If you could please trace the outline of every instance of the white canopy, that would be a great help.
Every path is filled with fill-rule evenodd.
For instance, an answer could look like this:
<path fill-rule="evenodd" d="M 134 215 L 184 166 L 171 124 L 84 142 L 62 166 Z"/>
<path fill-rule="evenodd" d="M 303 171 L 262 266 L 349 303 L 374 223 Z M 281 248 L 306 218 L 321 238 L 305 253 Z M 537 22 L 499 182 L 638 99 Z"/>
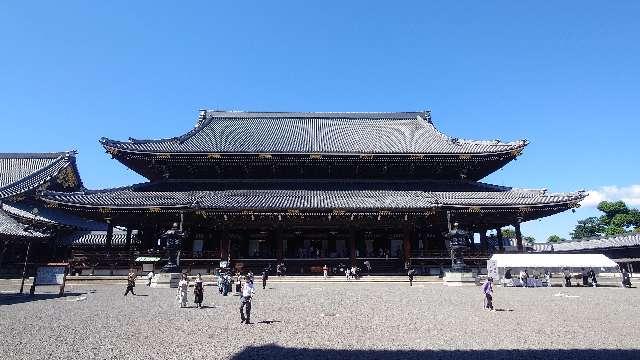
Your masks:
<path fill-rule="evenodd" d="M 543 268 L 547 269 L 558 268 L 600 268 L 614 268 L 618 266 L 616 263 L 604 255 L 600 254 L 539 254 L 520 253 L 516 254 L 496 254 L 491 257 L 490 261 L 495 260 L 497 268 Z"/>

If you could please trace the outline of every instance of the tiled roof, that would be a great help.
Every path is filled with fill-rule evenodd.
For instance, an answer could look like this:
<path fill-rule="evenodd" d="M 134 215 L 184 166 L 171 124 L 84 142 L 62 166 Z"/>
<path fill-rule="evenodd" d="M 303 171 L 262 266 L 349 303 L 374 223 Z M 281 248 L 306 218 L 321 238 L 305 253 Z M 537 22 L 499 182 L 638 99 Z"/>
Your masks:
<path fill-rule="evenodd" d="M 32 190 L 47 182 L 60 174 L 63 170 L 68 169 L 72 172 L 71 176 L 76 183 L 73 185 L 74 189 L 81 187 L 81 183 L 75 167 L 75 152 L 63 152 L 59 153 L 0 153 L 0 199 L 18 195 Z"/>
<path fill-rule="evenodd" d="M 310 182 L 261 183 L 253 182 L 223 182 L 209 183 L 209 190 L 175 191 L 144 191 L 145 185 L 111 190 L 76 193 L 63 193 L 47 192 L 43 194 L 43 199 L 50 202 L 78 206 L 87 206 L 117 208 L 182 208 L 234 210 L 338 209 L 422 209 L 443 206 L 484 206 L 493 207 L 516 206 L 531 206 L 566 203 L 577 203 L 587 195 L 583 192 L 558 194 L 549 194 L 541 190 L 527 190 L 503 188 L 479 183 L 466 183 L 467 191 L 463 191 L 464 185 L 459 181 L 451 187 L 458 187 L 457 192 L 431 191 L 430 183 L 414 182 Z"/>
<path fill-rule="evenodd" d="M 607 237 L 593 238 L 581 240 L 566 241 L 558 243 L 548 244 L 534 244 L 534 250 L 540 252 L 546 252 L 553 251 L 557 252 L 586 250 L 597 249 L 618 248 L 623 247 L 640 246 L 640 233 L 634 233 L 636 234 L 631 234 Z"/>
<path fill-rule="evenodd" d="M 26 229 L 26 225 L 20 223 L 7 214 L 4 210 L 0 209 L 0 236 L 5 236 L 25 238 L 44 238 L 48 236 L 37 231 L 31 231 Z"/>
<path fill-rule="evenodd" d="M 107 231 L 77 231 L 62 237 L 59 240 L 59 244 L 66 246 L 75 247 L 105 246 L 107 241 Z M 126 245 L 126 231 L 122 231 L 114 230 L 112 240 L 112 247 L 122 247 Z M 132 236 L 131 243 L 134 244 L 138 243 L 137 231 L 133 231 Z"/>
<path fill-rule="evenodd" d="M 437 130 L 431 121 L 429 112 L 359 113 L 265 112 L 244 112 L 208 111 L 203 114 L 193 130 L 181 136 L 167 139 L 153 140 L 139 140 L 131 139 L 127 143 L 104 138 L 100 141 L 106 148 L 126 151 L 160 153 L 310 153 L 381 154 L 486 154 L 519 151 L 528 143 L 524 140 L 513 142 L 462 140 L 448 137 Z"/>
<path fill-rule="evenodd" d="M 27 203 L 18 202 L 9 204 L 5 203 L 2 206 L 5 211 L 15 217 L 27 220 L 34 220 L 42 223 L 60 225 L 72 227 L 81 230 L 93 230 L 98 231 L 107 229 L 107 224 L 105 223 L 87 219 L 57 209 L 40 206 L 38 208 L 38 214 L 34 216 L 31 212 L 34 206 Z"/>

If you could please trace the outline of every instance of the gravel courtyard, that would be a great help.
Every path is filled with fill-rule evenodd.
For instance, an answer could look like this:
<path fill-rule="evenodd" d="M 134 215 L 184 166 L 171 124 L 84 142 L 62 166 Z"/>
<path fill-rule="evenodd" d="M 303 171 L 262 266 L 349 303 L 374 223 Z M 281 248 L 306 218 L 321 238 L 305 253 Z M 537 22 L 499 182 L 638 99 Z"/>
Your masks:
<path fill-rule="evenodd" d="M 67 286 L 67 296 L 59 298 L 44 293 L 34 299 L 6 294 L 8 287 L 0 287 L 0 352 L 3 359 L 138 359 L 306 359 L 359 358 L 382 359 L 408 358 L 421 359 L 640 359 L 640 290 L 611 287 L 594 288 L 497 288 L 495 295 L 496 312 L 483 311 L 480 287 L 449 288 L 439 284 L 423 283 L 413 287 L 400 283 L 271 283 L 266 290 L 258 289 L 252 305 L 252 325 L 240 324 L 238 310 L 238 296 L 221 297 L 211 286 L 205 287 L 205 309 L 177 308 L 173 289 L 153 289 L 137 285 L 137 296 L 122 297 L 124 286 L 87 284 Z"/>

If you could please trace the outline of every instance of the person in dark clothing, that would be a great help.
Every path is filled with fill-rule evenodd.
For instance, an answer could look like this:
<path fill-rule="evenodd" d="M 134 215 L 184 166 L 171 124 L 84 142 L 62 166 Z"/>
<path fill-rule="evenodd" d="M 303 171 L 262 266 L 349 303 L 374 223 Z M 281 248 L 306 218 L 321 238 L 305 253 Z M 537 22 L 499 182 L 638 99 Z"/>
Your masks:
<path fill-rule="evenodd" d="M 127 278 L 127 285 L 126 290 L 124 294 L 124 296 L 128 296 L 127 295 L 130 291 L 134 296 L 135 294 L 133 290 L 135 286 L 135 280 L 136 276 L 133 270 L 130 270 L 130 271 Z"/>
<path fill-rule="evenodd" d="M 410 281 L 410 286 L 412 286 L 412 284 L 414 277 L 416 273 L 416 270 L 412 268 L 408 271 L 409 283 Z"/>
<path fill-rule="evenodd" d="M 632 285 L 630 279 L 630 275 L 627 269 L 623 269 L 622 272 L 622 283 L 623 287 L 629 287 L 629 289 Z"/>
<path fill-rule="evenodd" d="M 195 302 L 197 308 L 202 308 L 203 296 L 203 282 L 201 276 L 201 274 L 197 274 L 197 276 L 194 287 L 194 304 Z"/>
<path fill-rule="evenodd" d="M 564 286 L 567 287 L 571 287 L 571 273 L 568 268 L 565 268 L 563 272 L 564 279 L 565 281 Z"/>
<path fill-rule="evenodd" d="M 268 272 L 270 271 L 266 267 L 262 273 L 262 285 L 263 289 L 266 289 L 266 286 L 268 278 Z"/>
<path fill-rule="evenodd" d="M 588 273 L 585 268 L 581 268 L 582 284 L 584 286 L 589 286 L 588 277 Z"/>
<path fill-rule="evenodd" d="M 597 280 L 595 271 L 591 268 L 590 269 L 588 273 L 588 276 L 591 281 L 593 287 L 597 287 Z"/>
<path fill-rule="evenodd" d="M 505 273 L 505 274 L 504 278 L 510 280 L 512 279 L 512 276 L 511 269 L 507 269 Z"/>

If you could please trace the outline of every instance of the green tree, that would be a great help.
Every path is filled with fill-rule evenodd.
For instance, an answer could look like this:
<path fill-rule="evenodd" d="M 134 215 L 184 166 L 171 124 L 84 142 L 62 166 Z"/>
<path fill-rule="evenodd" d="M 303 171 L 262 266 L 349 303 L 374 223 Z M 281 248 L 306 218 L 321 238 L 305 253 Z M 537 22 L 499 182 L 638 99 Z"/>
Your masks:
<path fill-rule="evenodd" d="M 508 239 L 515 239 L 516 235 L 515 234 L 515 230 L 512 228 L 510 227 L 506 227 L 508 228 L 504 228 L 501 230 L 502 236 L 503 238 Z"/>
<path fill-rule="evenodd" d="M 638 228 L 640 224 L 640 212 L 636 209 L 629 209 L 626 204 L 622 201 L 611 202 L 603 201 L 597 207 L 600 211 L 604 213 L 599 219 L 604 228 L 604 235 L 617 235 L 626 233 Z"/>
<path fill-rule="evenodd" d="M 566 241 L 566 239 L 554 234 L 554 235 L 549 236 L 547 239 L 547 243 L 559 243 L 565 241 Z"/>
<path fill-rule="evenodd" d="M 610 236 L 633 232 L 637 232 L 640 228 L 640 211 L 636 209 L 631 209 L 622 201 L 618 201 L 612 202 L 604 201 L 599 203 L 597 209 L 604 213 L 599 217 L 590 217 L 579 221 L 570 236 L 574 239 L 578 239 L 605 235 Z"/>
<path fill-rule="evenodd" d="M 600 236 L 604 233 L 605 227 L 601 222 L 601 219 L 597 217 L 590 217 L 578 221 L 578 225 L 575 226 L 574 231 L 570 234 L 572 239 L 580 239 L 584 238 Z"/>
<path fill-rule="evenodd" d="M 524 236 L 523 239 L 523 243 L 529 245 L 533 245 L 535 242 L 536 241 L 534 237 L 532 236 Z"/>

